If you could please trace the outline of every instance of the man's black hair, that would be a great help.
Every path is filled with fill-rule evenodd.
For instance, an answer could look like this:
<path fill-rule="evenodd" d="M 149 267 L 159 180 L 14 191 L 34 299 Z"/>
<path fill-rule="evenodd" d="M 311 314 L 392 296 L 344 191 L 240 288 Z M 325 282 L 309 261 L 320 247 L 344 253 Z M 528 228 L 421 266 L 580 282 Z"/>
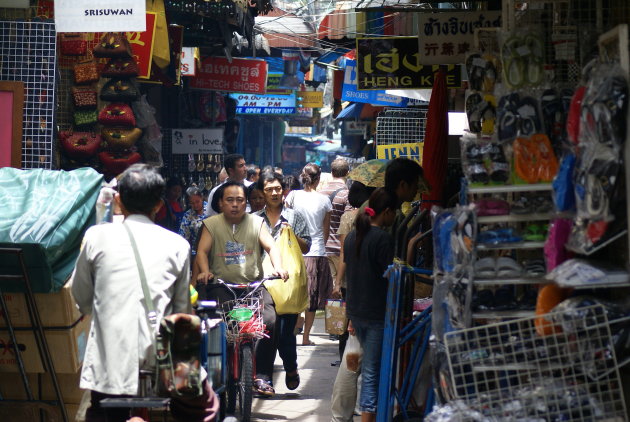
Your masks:
<path fill-rule="evenodd" d="M 369 187 L 362 183 L 354 180 L 349 189 L 348 196 L 348 201 L 351 206 L 355 208 L 361 207 L 363 203 L 367 201 L 376 188 L 374 187 Z"/>
<path fill-rule="evenodd" d="M 224 164 L 226 171 L 229 169 L 235 169 L 236 164 L 239 160 L 244 159 L 243 155 L 239 154 L 230 154 L 225 157 Z"/>
<path fill-rule="evenodd" d="M 223 199 L 224 191 L 229 187 L 233 186 L 237 186 L 241 188 L 245 197 L 247 198 L 247 190 L 244 185 L 245 184 L 235 181 L 227 181 L 219 186 L 215 192 L 212 199 L 211 204 L 212 209 L 219 214 L 221 211 L 219 207 L 219 200 Z"/>
<path fill-rule="evenodd" d="M 138 214 L 149 215 L 161 199 L 164 193 L 166 184 L 163 178 L 155 168 L 146 164 L 134 164 L 124 171 L 118 183 L 118 190 L 122 203 L 127 211 L 132 214 Z"/>
<path fill-rule="evenodd" d="M 262 189 L 260 188 L 258 183 L 253 183 L 247 187 L 246 188 L 246 195 L 248 202 L 254 190 L 261 190 L 262 192 Z"/>
<path fill-rule="evenodd" d="M 259 180 L 256 184 L 259 190 L 264 191 L 265 184 L 276 180 L 281 184 L 283 190 L 285 189 L 286 185 L 283 177 L 280 173 L 267 171 L 260 174 Z"/>
<path fill-rule="evenodd" d="M 257 166 L 253 164 L 249 164 L 248 166 L 247 164 L 247 174 L 246 178 L 249 180 L 251 177 L 256 175 L 256 168 Z"/>
<path fill-rule="evenodd" d="M 420 177 L 423 176 L 423 168 L 416 162 L 406 158 L 396 158 L 388 163 L 385 173 L 385 188 L 391 192 L 395 192 L 402 180 L 410 184 L 417 182 Z"/>

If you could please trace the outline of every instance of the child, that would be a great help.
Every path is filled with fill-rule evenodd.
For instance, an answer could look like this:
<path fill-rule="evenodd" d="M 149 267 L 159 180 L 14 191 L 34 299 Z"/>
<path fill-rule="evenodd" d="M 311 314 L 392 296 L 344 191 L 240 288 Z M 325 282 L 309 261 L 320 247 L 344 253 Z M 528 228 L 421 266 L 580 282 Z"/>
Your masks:
<path fill-rule="evenodd" d="M 356 335 L 364 351 L 361 366 L 362 379 L 360 399 L 361 422 L 372 422 L 376 420 L 376 410 L 381 356 L 387 293 L 387 279 L 383 277 L 385 270 L 393 262 L 394 244 L 393 236 L 382 229 L 393 224 L 398 206 L 396 196 L 382 187 L 373 192 L 364 211 L 360 211 L 356 219 L 356 228 L 346 237 L 344 245 L 344 260 L 346 267 L 347 298 L 346 307 L 351 326 L 349 332 Z"/>

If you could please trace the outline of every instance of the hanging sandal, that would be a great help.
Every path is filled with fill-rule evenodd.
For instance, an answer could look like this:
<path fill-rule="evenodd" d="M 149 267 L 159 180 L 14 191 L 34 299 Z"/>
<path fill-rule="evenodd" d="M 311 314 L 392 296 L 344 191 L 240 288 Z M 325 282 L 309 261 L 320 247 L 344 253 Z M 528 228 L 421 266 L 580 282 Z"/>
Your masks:
<path fill-rule="evenodd" d="M 296 369 L 293 374 L 287 373 L 286 372 L 285 379 L 285 383 L 288 389 L 290 390 L 294 390 L 298 388 L 300 384 L 300 377 L 298 372 Z"/>
<path fill-rule="evenodd" d="M 265 397 L 272 397 L 275 395 L 275 391 L 270 382 L 266 381 L 262 379 L 255 379 L 254 384 L 254 391 L 259 394 Z"/>

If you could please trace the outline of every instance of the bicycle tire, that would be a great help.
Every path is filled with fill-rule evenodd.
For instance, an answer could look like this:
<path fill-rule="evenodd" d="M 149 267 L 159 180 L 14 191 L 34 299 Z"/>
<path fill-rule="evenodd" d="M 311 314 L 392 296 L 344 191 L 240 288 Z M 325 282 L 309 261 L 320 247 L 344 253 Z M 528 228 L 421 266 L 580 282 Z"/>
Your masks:
<path fill-rule="evenodd" d="M 240 400 L 241 422 L 249 422 L 251 417 L 253 393 L 253 360 L 254 358 L 252 344 L 250 343 L 243 343 L 241 351 L 241 369 L 239 386 L 240 384 Z"/>

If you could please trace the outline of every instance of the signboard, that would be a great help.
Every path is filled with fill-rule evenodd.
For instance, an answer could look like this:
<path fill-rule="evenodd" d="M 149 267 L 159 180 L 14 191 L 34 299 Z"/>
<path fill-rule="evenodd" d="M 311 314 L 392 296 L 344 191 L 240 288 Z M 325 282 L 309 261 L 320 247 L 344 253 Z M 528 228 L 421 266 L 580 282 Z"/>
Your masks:
<path fill-rule="evenodd" d="M 267 79 L 267 72 L 268 66 L 266 60 L 256 59 L 251 59 L 233 58 L 231 64 L 226 57 L 207 57 L 201 64 L 196 76 L 191 79 L 190 83 L 190 87 L 196 89 L 202 89 L 220 91 L 264 94 L 266 89 Z"/>
<path fill-rule="evenodd" d="M 420 59 L 419 63 L 431 65 L 436 64 L 460 64 L 465 62 L 466 55 L 470 52 L 475 28 L 484 28 L 501 27 L 501 11 L 485 11 L 481 12 L 455 12 L 433 13 L 418 13 L 418 27 L 420 36 L 415 40 L 419 42 Z"/>
<path fill-rule="evenodd" d="M 146 31 L 140 32 L 127 32 L 127 36 L 132 50 L 132 53 L 138 65 L 138 78 L 149 78 L 151 74 L 151 70 L 156 21 L 156 13 L 152 12 L 146 12 Z"/>
<path fill-rule="evenodd" d="M 237 103 L 236 114 L 263 114 L 282 115 L 295 114 L 297 110 L 295 96 L 293 95 L 288 96 L 282 95 L 262 95 L 240 94 L 230 94 L 230 97 L 236 99 Z"/>
<path fill-rule="evenodd" d="M 182 47 L 181 60 L 180 66 L 181 72 L 181 76 L 195 76 L 196 71 L 195 60 L 195 51 L 196 47 Z"/>
<path fill-rule="evenodd" d="M 291 95 L 293 92 L 293 90 L 287 89 L 279 88 L 280 80 L 283 74 L 284 73 L 269 73 L 267 80 L 267 89 L 266 93 L 276 95 Z"/>
<path fill-rule="evenodd" d="M 285 136 L 294 135 L 305 136 L 309 136 L 313 135 L 313 127 L 311 126 L 288 126 L 285 132 Z"/>
<path fill-rule="evenodd" d="M 300 91 L 296 93 L 299 106 L 303 108 L 319 108 L 323 107 L 323 91 Z"/>
<path fill-rule="evenodd" d="M 120 32 L 133 31 L 142 32 L 146 31 L 146 22 L 145 18 L 146 8 L 145 0 L 54 0 L 54 8 L 55 24 L 57 32 Z"/>
<path fill-rule="evenodd" d="M 441 66 L 435 65 L 427 65 L 421 64 L 421 54 L 418 50 L 418 37 L 382 37 L 380 38 L 367 38 L 357 39 L 357 63 L 358 69 L 357 86 L 359 90 L 415 89 L 429 89 L 433 87 L 434 75 Z M 448 88 L 460 88 L 462 84 L 462 74 L 461 65 L 450 65 L 442 66 L 446 74 L 446 84 Z"/>
<path fill-rule="evenodd" d="M 171 129 L 172 150 L 172 154 L 223 154 L 223 138 L 224 132 L 223 128 L 205 128 L 203 129 Z"/>
<path fill-rule="evenodd" d="M 365 103 L 380 106 L 391 106 L 404 107 L 407 103 L 407 99 L 402 97 L 388 94 L 384 91 L 357 91 L 357 81 L 356 62 L 351 60 L 346 60 L 346 65 L 342 90 L 342 101 L 349 101 Z"/>
<path fill-rule="evenodd" d="M 418 162 L 422 166 L 423 148 L 423 143 L 402 143 L 404 144 L 381 145 L 377 145 L 377 158 L 389 160 L 397 158 L 408 158 Z"/>
<path fill-rule="evenodd" d="M 368 126 L 367 122 L 348 120 L 343 122 L 343 126 L 344 134 L 350 136 L 360 135 L 362 136 L 366 133 L 366 129 Z"/>

